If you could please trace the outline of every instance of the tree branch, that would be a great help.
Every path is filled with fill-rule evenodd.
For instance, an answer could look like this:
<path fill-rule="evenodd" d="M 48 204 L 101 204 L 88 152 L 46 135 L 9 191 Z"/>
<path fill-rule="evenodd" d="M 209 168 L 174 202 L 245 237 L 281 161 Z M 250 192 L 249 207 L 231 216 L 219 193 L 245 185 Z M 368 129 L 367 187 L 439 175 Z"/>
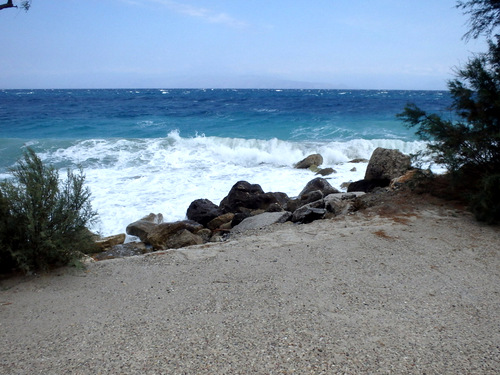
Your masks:
<path fill-rule="evenodd" d="M 1 4 L 0 6 L 0 10 L 2 10 L 8 8 L 17 8 L 17 6 L 13 4 L 13 0 L 6 0 L 8 1 L 4 4 Z"/>

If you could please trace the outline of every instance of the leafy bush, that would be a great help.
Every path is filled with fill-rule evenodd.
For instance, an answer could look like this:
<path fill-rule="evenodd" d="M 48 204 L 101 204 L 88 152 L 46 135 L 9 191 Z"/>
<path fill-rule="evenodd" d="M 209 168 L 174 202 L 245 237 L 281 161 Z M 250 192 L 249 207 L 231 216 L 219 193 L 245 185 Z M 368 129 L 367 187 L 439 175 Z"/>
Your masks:
<path fill-rule="evenodd" d="M 68 169 L 66 181 L 60 181 L 58 173 L 52 166 L 45 166 L 33 150 L 28 149 L 16 167 L 12 169 L 13 179 L 0 182 L 0 271 L 9 271 L 13 268 L 28 271 L 45 270 L 53 266 L 69 264 L 94 246 L 92 235 L 85 227 L 95 220 L 96 214 L 91 207 L 89 190 L 84 187 L 85 178 L 81 169 L 76 175 Z"/>
<path fill-rule="evenodd" d="M 398 115 L 409 127 L 418 127 L 416 134 L 423 140 L 429 141 L 427 155 L 432 155 L 437 163 L 444 164 L 450 172 L 452 193 L 461 192 L 468 195 L 471 208 L 478 219 L 490 222 L 500 222 L 500 42 L 500 34 L 494 34 L 500 26 L 500 2 L 496 0 L 464 0 L 457 2 L 457 8 L 462 9 L 466 15 L 470 16 L 469 22 L 470 30 L 464 35 L 464 39 L 477 38 L 482 34 L 488 37 L 494 36 L 494 40 L 488 40 L 489 47 L 487 52 L 475 55 L 462 69 L 457 70 L 456 79 L 449 81 L 448 85 L 453 101 L 452 108 L 455 113 L 455 119 L 445 119 L 435 114 L 429 114 L 412 104 L 408 104 L 402 113 Z"/>
<path fill-rule="evenodd" d="M 499 186 L 493 187 L 491 182 L 496 180 L 489 177 L 500 174 L 500 36 L 496 35 L 496 42 L 489 41 L 489 51 L 472 58 L 465 67 L 457 72 L 457 79 L 450 81 L 448 85 L 453 101 L 452 107 L 455 112 L 455 119 L 445 119 L 435 114 L 429 114 L 412 104 L 408 104 L 402 113 L 398 115 L 409 127 L 417 127 L 416 134 L 423 140 L 429 141 L 428 149 L 436 162 L 445 165 L 453 178 L 454 187 L 463 190 L 473 190 L 473 193 L 467 192 L 472 198 L 471 205 L 478 219 L 492 221 L 500 220 L 500 216 L 496 208 L 500 201 Z M 489 196 L 484 198 L 491 204 L 483 204 L 482 194 Z"/>
<path fill-rule="evenodd" d="M 484 221 L 491 224 L 500 222 L 500 174 L 494 174 L 496 175 L 491 175 L 484 178 L 481 185 L 481 189 L 471 197 L 471 209 L 479 220 Z"/>

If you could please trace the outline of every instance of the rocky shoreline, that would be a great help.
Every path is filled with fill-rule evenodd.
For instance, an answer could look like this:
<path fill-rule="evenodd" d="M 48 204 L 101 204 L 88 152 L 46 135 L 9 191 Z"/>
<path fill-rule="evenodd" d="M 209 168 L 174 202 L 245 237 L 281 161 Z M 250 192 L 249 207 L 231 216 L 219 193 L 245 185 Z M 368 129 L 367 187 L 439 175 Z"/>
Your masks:
<path fill-rule="evenodd" d="M 403 187 L 397 190 L 381 188 L 356 199 L 364 208 L 329 220 L 316 220 L 306 225 L 298 225 L 291 222 L 238 233 L 231 230 L 231 240 L 89 263 L 84 270 L 66 266 L 46 274 L 26 275 L 0 280 L 0 323 L 2 331 L 0 369 L 1 374 L 218 374 L 369 374 L 373 373 L 422 374 L 497 374 L 500 367 L 499 348 L 500 243 L 499 228 L 479 223 L 459 206 Z"/>
<path fill-rule="evenodd" d="M 318 154 L 311 155 L 296 164 L 295 168 L 309 169 L 322 177 L 313 178 L 295 198 L 281 192 L 264 192 L 260 185 L 242 181 L 235 183 L 227 195 L 218 205 L 207 199 L 200 198 L 192 202 L 186 212 L 187 220 L 172 222 L 164 222 L 162 214 L 150 214 L 128 225 L 126 229 L 127 234 L 138 238 L 139 242 L 124 243 L 126 238 L 124 233 L 97 240 L 98 252 L 91 257 L 98 260 L 141 254 L 161 250 L 174 249 L 211 242 L 222 242 L 233 234 L 289 221 L 293 223 L 302 224 L 352 213 L 365 205 L 363 195 L 382 189 L 388 190 L 397 188 L 412 181 L 424 172 L 411 167 L 410 157 L 396 150 L 377 148 L 373 153 L 368 163 L 364 179 L 346 184 L 347 192 L 341 192 L 332 186 L 324 176 L 336 172 L 330 168 L 318 168 L 323 162 L 322 156 Z"/>

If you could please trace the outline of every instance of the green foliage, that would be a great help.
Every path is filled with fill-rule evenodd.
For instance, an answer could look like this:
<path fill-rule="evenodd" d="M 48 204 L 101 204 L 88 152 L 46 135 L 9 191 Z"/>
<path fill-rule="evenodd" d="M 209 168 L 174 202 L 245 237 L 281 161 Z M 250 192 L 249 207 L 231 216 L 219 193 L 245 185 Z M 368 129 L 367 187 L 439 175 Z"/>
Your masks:
<path fill-rule="evenodd" d="M 66 181 L 60 181 L 57 171 L 51 166 L 45 166 L 33 150 L 28 149 L 23 158 L 12 171 L 13 179 L 4 181 L 0 185 L 0 271 L 8 271 L 12 267 L 27 271 L 43 270 L 52 266 L 68 264 L 80 256 L 81 252 L 88 250 L 94 246 L 91 233 L 85 227 L 96 219 L 96 214 L 91 207 L 89 190 L 84 187 L 85 178 L 81 169 L 77 175 L 68 170 Z"/>
<path fill-rule="evenodd" d="M 482 34 L 489 36 L 491 35 L 494 29 L 500 25 L 500 1 L 496 0 L 470 0 L 466 1 L 457 1 L 457 8 L 463 9 L 465 14 L 470 15 L 469 22 L 470 30 L 464 35 L 464 39 L 477 38 Z"/>
<path fill-rule="evenodd" d="M 428 154 L 432 156 L 434 161 L 447 167 L 452 178 L 453 187 L 463 190 L 466 186 L 475 192 L 469 194 L 471 206 L 478 219 L 494 222 L 500 219 L 498 207 L 500 199 L 500 187 L 498 179 L 500 172 L 500 35 L 496 35 L 494 41 L 490 39 L 488 51 L 472 57 L 464 67 L 456 71 L 456 78 L 447 83 L 453 102 L 452 107 L 454 118 L 444 119 L 439 115 L 427 113 L 413 104 L 408 104 L 399 116 L 408 127 L 417 127 L 416 134 L 423 140 L 428 141 Z M 458 3 L 459 8 L 468 9 L 467 13 L 471 15 L 469 36 L 476 37 L 483 33 L 487 34 L 500 24 L 500 1 L 486 0 L 472 0 Z"/>
<path fill-rule="evenodd" d="M 472 195 L 471 200 L 471 208 L 473 212 L 479 220 L 484 221 L 491 224 L 500 222 L 500 174 L 496 174 L 485 177 L 483 180 L 479 191 Z"/>

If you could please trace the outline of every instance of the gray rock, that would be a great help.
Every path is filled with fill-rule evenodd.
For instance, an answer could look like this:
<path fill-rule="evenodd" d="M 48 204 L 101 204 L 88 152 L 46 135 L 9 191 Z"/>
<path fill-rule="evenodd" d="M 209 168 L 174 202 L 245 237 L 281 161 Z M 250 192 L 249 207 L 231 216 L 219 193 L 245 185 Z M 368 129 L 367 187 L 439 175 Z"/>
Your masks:
<path fill-rule="evenodd" d="M 291 217 L 291 221 L 295 223 L 309 223 L 313 221 L 323 219 L 327 211 L 325 208 L 319 207 L 315 207 L 316 202 L 312 203 L 304 206 L 296 210 Z M 321 201 L 323 204 L 325 202 Z"/>
<path fill-rule="evenodd" d="M 245 218 L 241 223 L 232 228 L 232 232 L 240 233 L 249 230 L 264 228 L 273 224 L 286 222 L 290 217 L 292 213 L 285 211 L 281 212 L 266 212 L 258 215 Z"/>
<path fill-rule="evenodd" d="M 344 193 L 330 194 L 324 198 L 325 208 L 329 213 L 334 214 L 331 216 L 336 216 L 346 214 L 352 211 L 352 207 L 353 203 L 356 198 L 365 194 L 364 192 L 352 192 L 348 193 Z"/>
<path fill-rule="evenodd" d="M 369 181 L 374 180 L 390 180 L 403 175 L 411 168 L 411 160 L 410 156 L 403 154 L 398 150 L 386 149 L 378 147 L 373 153 L 367 167 L 364 179 Z"/>
<path fill-rule="evenodd" d="M 326 213 L 324 198 L 319 200 L 315 201 L 302 206 L 294 211 L 291 217 L 290 221 L 297 223 L 305 223 L 313 221 L 319 219 L 323 218 L 324 213 Z"/>

